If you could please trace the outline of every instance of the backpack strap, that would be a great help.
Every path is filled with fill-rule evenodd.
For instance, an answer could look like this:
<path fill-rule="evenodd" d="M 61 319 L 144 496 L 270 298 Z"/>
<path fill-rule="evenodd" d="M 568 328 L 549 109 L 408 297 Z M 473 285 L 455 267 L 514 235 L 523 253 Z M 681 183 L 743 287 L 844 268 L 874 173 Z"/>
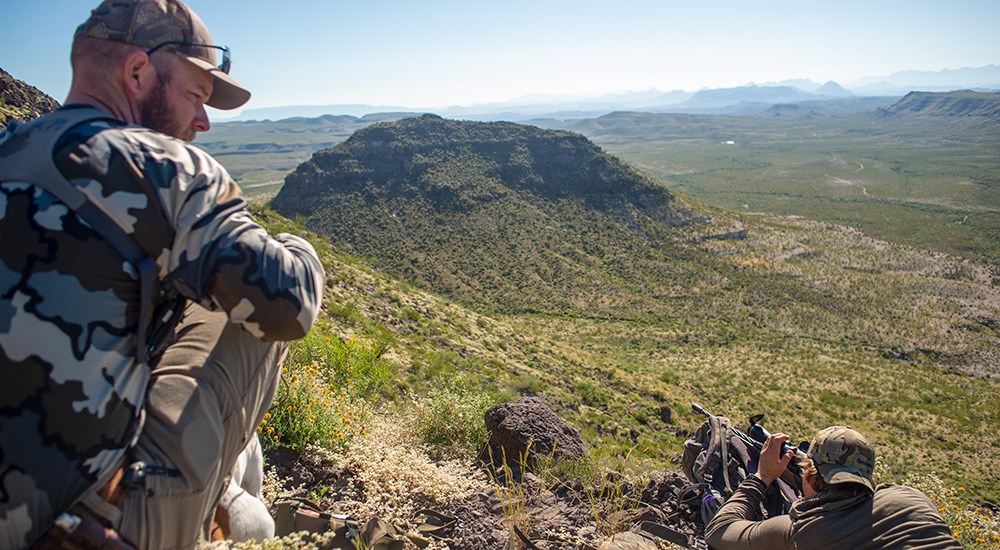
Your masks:
<path fill-rule="evenodd" d="M 648 521 L 643 521 L 632 531 L 652 540 L 650 536 L 654 536 L 686 549 L 697 549 L 698 547 L 695 537 L 691 535 L 664 524 Z"/>
<path fill-rule="evenodd" d="M 70 183 L 57 167 L 54 160 L 55 147 L 68 130 L 85 122 L 100 120 L 120 121 L 97 108 L 60 109 L 28 123 L 12 125 L 7 131 L 11 133 L 0 144 L 0 182 L 25 182 L 40 187 L 56 197 L 90 225 L 101 237 L 112 245 L 138 273 L 140 284 L 140 311 L 137 335 L 137 361 L 143 365 L 148 365 L 150 356 L 149 335 L 156 300 L 158 268 L 154 259 L 142 250 L 128 228 L 110 216 L 77 187 Z"/>
<path fill-rule="evenodd" d="M 718 431 L 721 442 L 720 448 L 722 461 L 722 469 L 725 482 L 724 492 L 727 499 L 734 493 L 729 473 L 729 445 L 732 435 L 730 431 L 730 421 L 726 418 L 720 418 L 719 424 L 721 429 Z"/>
<path fill-rule="evenodd" d="M 456 524 L 456 518 L 435 510 L 425 508 L 417 511 L 414 515 L 415 520 L 421 517 L 425 518 L 423 522 L 419 523 L 416 530 L 422 535 L 427 535 L 439 539 L 443 538 L 440 534 L 441 531 L 451 528 Z"/>
<path fill-rule="evenodd" d="M 706 460 L 702 467 L 702 479 L 705 471 L 710 472 L 717 470 L 717 464 L 722 470 L 724 481 L 724 491 L 726 499 L 734 493 L 731 487 L 728 466 L 729 461 L 728 434 L 730 424 L 728 418 L 712 415 L 707 421 L 710 427 L 710 437 L 706 451 Z"/>

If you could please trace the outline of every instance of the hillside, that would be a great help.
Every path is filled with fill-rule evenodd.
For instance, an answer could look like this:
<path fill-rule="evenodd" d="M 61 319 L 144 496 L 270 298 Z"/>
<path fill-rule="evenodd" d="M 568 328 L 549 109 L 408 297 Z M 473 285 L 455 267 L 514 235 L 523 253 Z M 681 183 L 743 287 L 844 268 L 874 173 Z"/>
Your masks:
<path fill-rule="evenodd" d="M 1000 122 L 1000 93 L 993 93 L 969 91 L 956 91 L 943 93 L 921 92 L 911 92 L 890 107 L 877 111 L 880 115 L 888 117 L 922 116 L 929 117 L 955 117 L 979 119 L 986 123 L 995 124 Z"/>
<path fill-rule="evenodd" d="M 681 257 L 667 266 L 663 259 L 682 252 L 676 246 L 682 236 L 690 238 L 699 232 L 730 230 L 725 224 L 708 225 L 707 220 L 656 183 L 600 149 L 581 135 L 507 123 L 457 122 L 428 116 L 367 127 L 336 148 L 319 152 L 289 176 L 272 204 L 281 214 L 308 218 L 308 226 L 364 257 L 377 258 L 382 267 L 422 286 L 504 312 L 546 312 L 585 311 L 594 316 L 616 316 L 622 311 L 645 311 L 650 297 L 666 297 L 675 293 L 674 277 L 663 272 L 684 271 Z"/>
<path fill-rule="evenodd" d="M 997 298 L 980 267 L 866 238 L 856 231 L 808 221 L 757 215 L 743 217 L 750 230 L 747 240 L 705 241 L 696 246 L 743 268 L 758 284 L 717 295 L 713 313 L 687 308 L 675 318 L 651 322 L 584 319 L 547 315 L 489 315 L 389 276 L 268 210 L 256 212 L 269 231 L 290 231 L 308 236 L 319 249 L 328 273 L 324 315 L 310 339 L 294 346 L 290 362 L 306 367 L 336 359 L 306 350 L 357 342 L 374 347 L 393 367 L 389 389 L 369 411 L 386 419 L 364 418 L 370 434 L 353 439 L 344 453 L 329 458 L 304 458 L 300 477 L 285 488 L 308 482 L 298 495 L 322 498 L 325 506 L 363 518 L 373 514 L 406 524 L 417 508 L 428 506 L 459 517 L 462 534 L 449 548 L 496 548 L 471 542 L 494 531 L 499 509 L 489 488 L 486 496 L 462 493 L 469 484 L 481 484 L 484 474 L 472 459 L 478 439 L 462 440 L 473 447 L 455 455 L 454 437 L 483 424 L 475 407 L 536 394 L 581 430 L 591 450 L 586 460 L 560 472 L 603 476 L 603 467 L 635 475 L 675 470 L 684 439 L 702 420 L 689 409 L 693 400 L 742 424 L 751 413 L 767 412 L 769 428 L 804 437 L 831 423 L 847 423 L 869 435 L 878 452 L 877 480 L 916 484 L 945 506 L 969 542 L 978 537 L 965 519 L 980 514 L 962 503 L 997 502 L 1000 492 L 993 470 L 1000 465 L 1000 405 L 995 398 L 1000 380 L 969 376 L 929 349 L 878 349 L 869 344 L 841 340 L 841 328 L 827 325 L 826 317 L 812 321 L 817 329 L 830 328 L 827 334 L 799 335 L 791 325 L 780 331 L 763 327 L 772 311 L 738 305 L 762 303 L 767 288 L 783 280 L 787 309 L 796 309 L 795 295 L 810 288 L 843 299 L 839 314 L 865 332 L 893 323 L 900 336 L 948 325 L 958 347 L 980 348 L 984 364 L 995 365 Z M 341 352 L 336 355 L 361 379 L 368 368 L 362 357 Z M 365 480 L 363 487 L 344 486 L 345 474 Z M 291 381 L 310 373 L 309 367 L 289 372 Z M 447 435 L 429 445 L 428 431 Z M 539 505 L 538 514 L 553 506 L 551 499 Z M 407 412 L 411 399 L 422 413 Z M 718 316 L 706 322 L 698 317 L 705 313 Z"/>
<path fill-rule="evenodd" d="M 738 418 L 760 409 L 774 416 L 786 431 L 803 435 L 835 422 L 847 422 L 881 441 L 890 472 L 936 471 L 983 496 L 1000 494 L 995 478 L 981 475 L 998 459 L 1000 408 L 996 398 L 1000 342 L 1000 275 L 988 266 L 880 241 L 845 227 L 790 218 L 746 214 L 738 217 L 702 206 L 690 206 L 575 134 L 539 131 L 508 124 L 461 123 L 426 117 L 370 127 L 336 148 L 320 152 L 290 175 L 274 206 L 329 237 L 336 247 L 366 258 L 395 277 L 459 301 L 462 308 L 499 322 L 536 342 L 527 348 L 528 363 L 515 368 L 505 359 L 503 342 L 487 343 L 488 355 L 448 344 L 455 372 L 484 372 L 480 383 L 505 385 L 499 372 L 554 398 L 596 444 L 609 450 L 639 444 L 637 455 L 661 460 L 674 455 L 684 429 L 651 421 L 659 405 L 685 411 L 687 402 L 699 399 L 725 408 Z M 500 161 L 517 149 L 523 151 L 506 171 Z M 558 161 L 573 158 L 579 172 Z M 500 362 L 483 370 L 487 355 Z M 617 174 L 611 180 L 593 174 Z"/>
<path fill-rule="evenodd" d="M 15 78 L 0 67 L 0 130 L 12 119 L 23 121 L 32 119 L 52 111 L 59 107 L 59 103 L 33 86 Z"/>
<path fill-rule="evenodd" d="M 728 282 L 718 289 L 697 278 L 679 281 L 687 291 L 672 298 L 674 314 L 654 320 L 598 319 L 569 315 L 498 315 L 485 313 L 391 277 L 342 251 L 329 252 L 327 309 L 334 335 L 389 343 L 386 357 L 401 368 L 395 382 L 419 395 L 455 386 L 480 388 L 501 401 L 521 395 L 542 395 L 583 432 L 598 457 L 630 455 L 633 468 L 668 468 L 680 451 L 682 440 L 701 420 L 688 412 L 691 400 L 741 421 L 756 411 L 768 413 L 771 426 L 801 438 L 832 423 L 848 423 L 867 434 L 876 444 L 887 480 L 934 471 L 975 499 L 1000 500 L 995 468 L 1000 467 L 1000 404 L 994 397 L 999 390 L 1000 293 L 987 270 L 972 263 L 873 240 L 851 229 L 795 219 L 753 215 L 742 217 L 750 230 L 746 240 L 708 240 L 692 245 Z M 304 231 L 295 224 L 270 222 L 270 230 Z M 675 412 L 668 423 L 659 416 L 662 406 Z"/>

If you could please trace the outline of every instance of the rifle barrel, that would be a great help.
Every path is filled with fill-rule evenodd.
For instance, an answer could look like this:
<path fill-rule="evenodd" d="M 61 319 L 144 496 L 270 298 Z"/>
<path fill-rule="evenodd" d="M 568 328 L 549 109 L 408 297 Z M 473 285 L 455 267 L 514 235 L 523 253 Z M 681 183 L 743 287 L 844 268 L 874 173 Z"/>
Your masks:
<path fill-rule="evenodd" d="M 707 417 L 711 417 L 714 415 L 712 415 L 699 405 L 696 403 L 692 403 L 692 407 L 694 411 L 703 415 Z"/>

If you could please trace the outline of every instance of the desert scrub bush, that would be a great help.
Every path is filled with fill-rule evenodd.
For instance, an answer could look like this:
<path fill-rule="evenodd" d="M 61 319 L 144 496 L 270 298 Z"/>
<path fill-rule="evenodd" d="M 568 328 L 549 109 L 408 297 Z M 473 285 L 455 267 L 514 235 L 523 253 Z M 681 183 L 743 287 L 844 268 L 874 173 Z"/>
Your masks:
<path fill-rule="evenodd" d="M 258 430 L 264 445 L 270 447 L 281 445 L 300 451 L 311 445 L 331 449 L 341 449 L 354 436 L 365 433 L 366 414 L 368 406 L 395 377 L 396 367 L 380 356 L 386 349 L 368 340 L 342 339 L 332 334 L 327 325 L 320 323 L 304 339 L 292 343 L 282 369 L 282 376 L 274 400 Z"/>
<path fill-rule="evenodd" d="M 257 430 L 265 447 L 285 446 L 300 452 L 310 445 L 331 449 L 342 448 L 354 435 L 363 435 L 366 431 L 365 425 L 366 401 L 355 396 L 353 391 L 353 381 L 348 379 L 340 386 L 332 386 L 322 374 L 319 365 L 314 362 L 307 365 L 293 364 L 283 368 L 282 379 L 277 390 L 275 399 Z"/>
<path fill-rule="evenodd" d="M 956 490 L 947 486 L 936 474 L 912 474 L 903 479 L 902 484 L 916 488 L 929 497 L 951 529 L 953 534 L 965 549 L 991 549 L 1000 548 L 1000 521 L 995 512 L 983 506 L 973 505 L 963 499 L 964 487 L 960 487 Z"/>
<path fill-rule="evenodd" d="M 474 456 L 478 453 L 486 439 L 486 429 L 484 419 L 485 411 L 495 402 L 485 391 L 472 389 L 455 383 L 430 389 L 423 395 L 414 399 L 413 430 L 422 441 L 432 447 L 432 453 L 445 457 L 457 458 Z"/>
<path fill-rule="evenodd" d="M 476 494 L 490 491 L 485 474 L 470 469 L 468 457 L 458 460 L 434 460 L 430 458 L 407 422 L 400 422 L 399 412 L 388 409 L 374 412 L 370 417 L 368 433 L 353 438 L 341 452 L 317 451 L 313 456 L 323 461 L 334 462 L 350 473 L 346 487 L 336 492 L 336 508 L 338 512 L 361 518 L 376 516 L 399 525 L 408 525 L 418 510 L 429 507 L 444 513 L 454 514 L 457 505 Z M 332 495 L 326 495 L 328 503 Z"/>
<path fill-rule="evenodd" d="M 369 399 L 377 396 L 385 388 L 394 382 L 398 367 L 382 357 L 391 345 L 390 338 L 362 339 L 352 338 L 345 340 L 334 334 L 327 323 L 321 322 L 303 339 L 292 343 L 285 365 L 309 365 L 316 364 L 320 375 L 327 383 L 336 388 L 342 388 L 350 381 L 353 386 L 354 396 L 363 399 Z"/>

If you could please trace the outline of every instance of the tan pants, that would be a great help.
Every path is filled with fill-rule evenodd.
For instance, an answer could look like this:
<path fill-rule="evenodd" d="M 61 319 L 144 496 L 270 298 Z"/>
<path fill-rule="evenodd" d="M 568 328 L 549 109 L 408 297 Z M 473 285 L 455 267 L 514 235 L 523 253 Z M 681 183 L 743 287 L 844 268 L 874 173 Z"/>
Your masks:
<path fill-rule="evenodd" d="M 280 364 L 287 350 L 287 344 L 262 342 L 228 320 L 224 313 L 214 313 L 190 304 L 177 330 L 178 338 L 166 351 L 153 372 L 147 396 L 145 427 L 126 464 L 138 461 L 163 469 L 161 473 L 147 474 L 144 483 L 126 491 L 119 521 L 114 521 L 123 537 L 140 548 L 160 549 L 190 548 L 207 539 L 214 510 L 232 466 L 271 403 L 280 375 Z"/>

